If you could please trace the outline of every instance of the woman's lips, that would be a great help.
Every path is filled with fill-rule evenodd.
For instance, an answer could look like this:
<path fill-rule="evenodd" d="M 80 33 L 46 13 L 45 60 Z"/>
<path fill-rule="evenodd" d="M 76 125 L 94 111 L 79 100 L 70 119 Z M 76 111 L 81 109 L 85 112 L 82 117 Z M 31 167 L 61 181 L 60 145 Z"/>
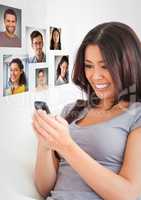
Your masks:
<path fill-rule="evenodd" d="M 103 84 L 95 84 L 95 88 L 98 89 L 106 89 L 111 85 L 109 83 L 105 83 Z"/>

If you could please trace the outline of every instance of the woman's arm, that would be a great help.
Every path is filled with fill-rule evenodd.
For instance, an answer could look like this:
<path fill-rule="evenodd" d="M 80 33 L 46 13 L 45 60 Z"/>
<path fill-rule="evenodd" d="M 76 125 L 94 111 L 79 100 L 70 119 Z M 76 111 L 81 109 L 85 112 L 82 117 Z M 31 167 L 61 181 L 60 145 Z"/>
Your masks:
<path fill-rule="evenodd" d="M 39 120 L 41 134 L 47 139 L 49 144 L 50 148 L 55 150 L 59 152 L 67 161 L 72 167 L 83 179 L 89 186 L 105 200 L 136 200 L 141 192 L 141 161 L 140 157 L 141 153 L 141 128 L 136 129 L 129 135 L 125 155 L 124 162 L 121 170 L 119 174 L 116 174 L 110 170 L 105 167 L 101 165 L 95 160 L 92 158 L 77 145 L 72 139 L 69 134 L 69 130 L 67 126 L 66 121 L 60 117 L 57 117 L 56 120 L 51 118 L 41 111 L 35 114 Z"/>
<path fill-rule="evenodd" d="M 33 119 L 33 127 L 37 136 L 38 140 L 37 155 L 36 161 L 34 174 L 34 178 L 35 184 L 40 194 L 44 197 L 46 197 L 53 188 L 56 181 L 56 175 L 58 168 L 59 164 L 59 160 L 56 157 L 54 151 L 48 148 L 48 145 L 44 137 L 43 138 L 37 130 L 37 125 L 35 125 L 35 119 Z"/>
<path fill-rule="evenodd" d="M 63 156 L 72 167 L 85 181 L 91 188 L 95 191 L 105 200 L 137 200 L 138 197 L 141 196 L 141 158 L 140 160 L 141 152 L 141 127 L 140 129 L 136 129 L 133 133 L 130 133 L 130 134 L 127 145 L 124 161 L 121 171 L 117 174 L 109 170 L 100 164 L 92 158 L 86 153 L 77 145 L 75 143 L 71 144 L 69 148 L 64 152 Z"/>
<path fill-rule="evenodd" d="M 35 184 L 40 194 L 44 197 L 46 197 L 53 188 L 55 184 L 56 180 L 56 174 L 58 167 L 58 163 L 57 159 L 56 159 L 53 151 L 51 150 L 47 150 L 41 146 L 39 143 L 37 153 L 37 157 L 35 167 L 34 178 Z"/>

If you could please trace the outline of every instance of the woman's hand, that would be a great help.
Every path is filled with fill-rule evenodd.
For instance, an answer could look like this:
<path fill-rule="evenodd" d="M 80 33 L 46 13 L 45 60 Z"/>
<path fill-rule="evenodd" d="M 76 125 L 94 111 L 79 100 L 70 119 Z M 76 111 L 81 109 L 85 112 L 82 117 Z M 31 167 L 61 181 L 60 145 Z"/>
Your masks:
<path fill-rule="evenodd" d="M 37 130 L 40 128 L 37 128 L 38 124 L 36 122 L 35 115 L 33 115 L 32 121 L 33 119 L 32 125 L 33 129 L 38 141 L 38 144 L 42 149 L 46 150 L 50 150 L 45 137 L 41 135 L 39 131 Z"/>
<path fill-rule="evenodd" d="M 69 133 L 69 131 L 68 124 L 66 120 L 59 116 L 55 116 L 47 115 L 45 111 L 39 110 L 37 111 L 35 111 L 33 118 L 33 126 L 37 133 L 38 137 L 44 141 L 46 146 L 51 149 L 54 150 L 55 150 L 61 154 L 63 154 L 67 151 L 68 151 L 71 146 L 73 143 L 73 141 Z"/>

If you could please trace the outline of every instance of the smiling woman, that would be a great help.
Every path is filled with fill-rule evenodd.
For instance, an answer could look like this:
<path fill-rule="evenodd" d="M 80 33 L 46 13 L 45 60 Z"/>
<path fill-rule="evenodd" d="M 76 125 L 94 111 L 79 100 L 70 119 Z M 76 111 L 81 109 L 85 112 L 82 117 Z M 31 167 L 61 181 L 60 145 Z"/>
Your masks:
<path fill-rule="evenodd" d="M 25 74 L 24 69 L 24 67 L 22 61 L 18 58 L 14 58 L 10 63 L 9 65 L 10 69 L 9 86 L 5 91 L 5 95 L 9 95 L 25 92 L 26 90 L 26 83 L 27 83 Z"/>
<path fill-rule="evenodd" d="M 49 200 L 87 200 L 132 200 L 141 199 L 141 161 L 140 157 L 141 153 L 141 43 L 133 30 L 125 24 L 118 22 L 111 22 L 98 25 L 87 34 L 79 47 L 74 66 L 73 75 L 73 82 L 83 90 L 87 96 L 87 100 L 79 100 L 72 104 L 66 105 L 62 112 L 62 116 L 53 117 L 40 110 L 35 112 L 33 119 L 33 127 L 38 139 L 38 148 L 36 165 L 35 170 L 35 183 L 39 192 Z"/>
<path fill-rule="evenodd" d="M 69 61 L 68 56 L 62 56 L 58 64 L 56 72 L 56 76 L 57 76 L 56 78 L 55 85 L 60 85 L 68 83 L 68 71 Z"/>
<path fill-rule="evenodd" d="M 51 32 L 50 48 L 50 50 L 61 50 L 61 36 L 60 29 L 59 29 L 55 27 L 54 27 L 52 31 Z"/>
<path fill-rule="evenodd" d="M 99 97 L 101 100 L 102 103 L 102 99 L 106 100 L 105 103 L 107 102 L 114 101 L 116 89 L 111 75 L 104 61 L 99 48 L 97 45 L 90 45 L 86 48 L 85 53 L 85 72 L 86 78 L 95 92 L 97 97 Z"/>

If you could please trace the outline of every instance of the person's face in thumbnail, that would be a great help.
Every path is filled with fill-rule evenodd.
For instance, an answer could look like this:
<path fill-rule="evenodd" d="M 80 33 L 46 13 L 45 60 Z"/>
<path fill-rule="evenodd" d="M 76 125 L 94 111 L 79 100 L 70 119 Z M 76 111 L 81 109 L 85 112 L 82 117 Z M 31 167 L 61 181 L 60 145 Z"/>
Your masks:
<path fill-rule="evenodd" d="M 68 69 L 68 63 L 67 62 L 63 62 L 60 66 L 61 70 L 61 74 L 60 74 L 62 78 L 64 78 Z"/>
<path fill-rule="evenodd" d="M 20 69 L 17 63 L 12 63 L 10 67 L 10 79 L 13 84 L 17 83 L 18 85 L 20 78 L 20 77 L 23 72 L 24 71 Z"/>
<path fill-rule="evenodd" d="M 45 85 L 47 83 L 46 76 L 44 71 L 42 71 L 38 73 L 37 82 L 38 80 L 38 85 Z"/>
<path fill-rule="evenodd" d="M 59 43 L 59 35 L 58 31 L 54 31 L 53 34 L 53 40 L 55 44 Z"/>
<path fill-rule="evenodd" d="M 6 14 L 6 16 L 4 22 L 7 33 L 12 36 L 13 35 L 14 35 L 16 28 L 16 17 L 15 16 L 10 14 Z"/>
<path fill-rule="evenodd" d="M 42 55 L 43 49 L 43 41 L 41 36 L 40 35 L 34 38 L 33 39 L 32 43 L 32 47 L 36 56 L 38 57 L 38 56 Z"/>

